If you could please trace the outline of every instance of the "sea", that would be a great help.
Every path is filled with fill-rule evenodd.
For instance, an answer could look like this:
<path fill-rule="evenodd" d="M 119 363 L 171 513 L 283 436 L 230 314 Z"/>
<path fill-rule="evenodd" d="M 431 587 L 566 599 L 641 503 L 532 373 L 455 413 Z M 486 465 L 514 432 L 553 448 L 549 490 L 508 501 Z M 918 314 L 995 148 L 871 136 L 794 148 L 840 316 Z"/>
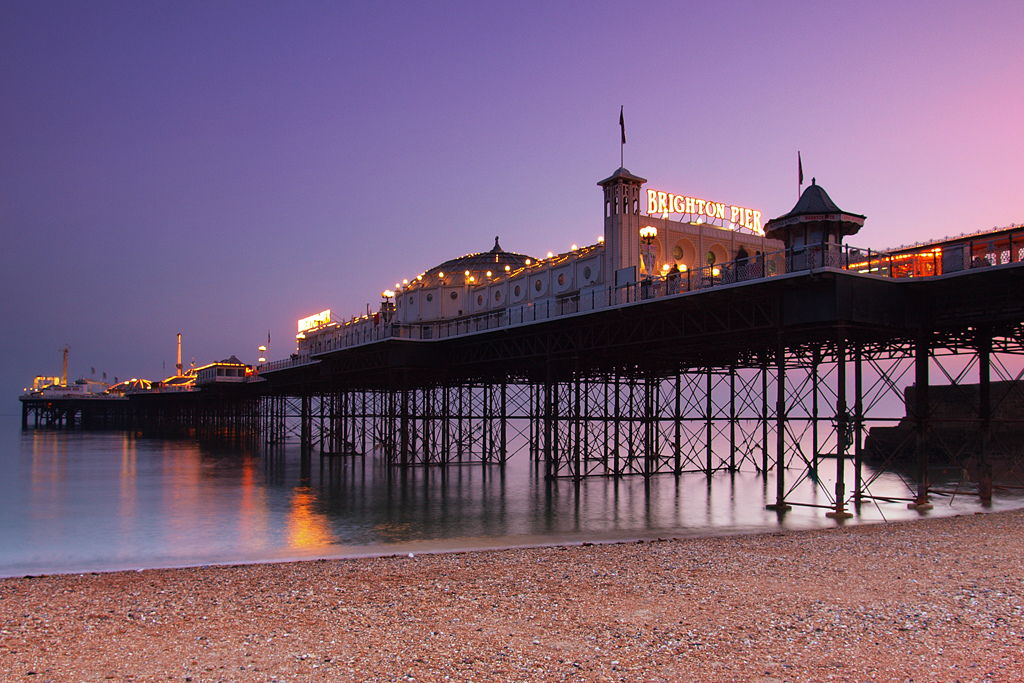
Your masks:
<path fill-rule="evenodd" d="M 775 498 L 775 476 L 749 472 L 699 474 L 547 481 L 521 444 L 505 465 L 475 465 L 399 471 L 386 466 L 378 453 L 322 459 L 316 452 L 304 464 L 298 444 L 261 450 L 140 436 L 134 432 L 21 429 L 20 415 L 0 415 L 0 577 L 442 552 L 483 549 L 645 540 L 831 527 L 1023 507 L 1024 496 L 1001 494 L 986 508 L 976 496 L 955 494 L 961 482 L 951 473 L 940 487 L 954 492 L 935 497 L 932 511 L 909 511 L 904 503 L 865 502 L 845 523 L 827 518 L 823 507 L 797 506 L 783 514 L 765 509 Z M 835 485 L 835 461 L 824 461 L 816 479 L 791 470 L 787 479 L 796 485 L 788 499 L 826 507 Z M 908 497 L 910 488 L 905 474 L 864 469 L 874 496 Z M 845 478 L 854 481 L 850 463 Z"/>

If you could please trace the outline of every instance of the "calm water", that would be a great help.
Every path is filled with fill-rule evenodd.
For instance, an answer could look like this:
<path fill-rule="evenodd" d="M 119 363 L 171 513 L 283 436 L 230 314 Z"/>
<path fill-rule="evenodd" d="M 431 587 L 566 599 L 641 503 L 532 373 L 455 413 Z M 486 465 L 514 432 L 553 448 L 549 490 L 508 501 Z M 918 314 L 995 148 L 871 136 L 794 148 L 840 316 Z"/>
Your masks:
<path fill-rule="evenodd" d="M 505 468 L 461 467 L 448 470 L 388 474 L 373 456 L 328 464 L 314 455 L 309 473 L 303 473 L 297 447 L 266 453 L 147 438 L 121 433 L 21 431 L 19 417 L 1 416 L 0 427 L 0 576 L 324 557 L 335 557 L 573 542 L 720 534 L 748 531 L 835 526 L 820 509 L 796 507 L 781 518 L 764 507 L 774 496 L 774 480 L 754 473 L 656 477 L 646 484 L 640 479 L 544 482 L 523 452 L 515 456 Z M 851 523 L 918 517 L 902 505 L 866 505 Z M 932 515 L 963 513 L 981 509 L 975 497 L 936 498 Z M 884 474 L 871 487 L 876 495 L 907 495 L 897 475 Z M 806 481 L 792 499 L 827 504 L 825 493 Z M 1020 496 L 996 500 L 993 509 L 1022 506 Z M 823 490 L 833 490 L 833 481 L 822 479 Z"/>

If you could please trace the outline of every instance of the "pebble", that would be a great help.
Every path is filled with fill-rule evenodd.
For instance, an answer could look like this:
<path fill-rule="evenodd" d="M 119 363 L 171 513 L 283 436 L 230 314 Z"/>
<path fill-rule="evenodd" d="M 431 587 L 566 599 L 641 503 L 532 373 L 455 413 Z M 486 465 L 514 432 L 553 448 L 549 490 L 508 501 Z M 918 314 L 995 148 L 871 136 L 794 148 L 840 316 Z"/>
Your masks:
<path fill-rule="evenodd" d="M 462 553 L 417 555 L 415 564 L 396 557 L 0 579 L 0 680 L 338 681 L 445 680 L 502 681 L 909 681 L 1022 681 L 1024 672 L 1024 510 L 884 524 L 742 536 Z"/>

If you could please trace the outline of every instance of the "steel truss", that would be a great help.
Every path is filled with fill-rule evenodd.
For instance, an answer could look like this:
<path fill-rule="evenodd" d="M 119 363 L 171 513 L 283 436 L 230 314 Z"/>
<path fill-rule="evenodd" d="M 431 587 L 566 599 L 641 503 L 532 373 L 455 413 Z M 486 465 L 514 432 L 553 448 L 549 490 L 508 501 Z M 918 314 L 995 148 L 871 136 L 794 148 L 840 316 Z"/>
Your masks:
<path fill-rule="evenodd" d="M 838 328 L 831 338 L 777 339 L 773 347 L 736 357 L 731 365 L 681 368 L 672 373 L 627 367 L 600 374 L 580 371 L 527 378 L 368 389 L 344 389 L 300 396 L 266 396 L 261 399 L 260 428 L 267 445 L 295 439 L 326 456 L 358 456 L 377 448 L 388 464 L 399 468 L 504 463 L 519 450 L 526 450 L 549 479 L 749 471 L 774 474 L 776 489 L 772 508 L 783 511 L 793 504 L 826 507 L 834 517 L 846 517 L 848 505 L 900 501 L 925 509 L 932 495 L 976 495 L 989 500 L 995 487 L 1022 484 L 1021 421 L 1009 416 L 1024 406 L 1022 325 L 1007 329 L 971 328 L 969 332 L 920 334 L 913 338 L 891 338 Z M 963 474 L 954 491 L 931 485 L 930 469 L 937 464 L 958 468 Z M 906 493 L 876 490 L 882 470 L 903 472 Z M 825 497 L 827 504 L 795 501 L 795 492 L 809 482 Z"/>

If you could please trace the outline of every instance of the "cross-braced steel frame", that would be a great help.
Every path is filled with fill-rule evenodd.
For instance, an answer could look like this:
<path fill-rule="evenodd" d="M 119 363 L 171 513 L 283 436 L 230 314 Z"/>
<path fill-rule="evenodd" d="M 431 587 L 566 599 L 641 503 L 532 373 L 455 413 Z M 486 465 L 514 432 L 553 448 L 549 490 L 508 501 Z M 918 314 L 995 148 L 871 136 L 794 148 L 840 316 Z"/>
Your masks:
<path fill-rule="evenodd" d="M 325 454 L 356 455 L 378 450 L 388 464 L 398 468 L 502 463 L 524 449 L 549 479 L 751 471 L 774 477 L 773 509 L 814 504 L 841 519 L 851 505 L 904 502 L 921 510 L 937 495 L 976 495 L 986 501 L 998 487 L 1020 485 L 1023 438 L 1021 272 L 1019 267 L 940 281 L 905 283 L 827 273 L 654 302 L 501 332 L 417 345 L 406 341 L 328 356 L 316 372 L 299 369 L 272 387 L 280 394 L 263 398 L 261 424 L 268 444 L 292 438 Z M 956 485 L 932 483 L 936 464 L 963 473 Z M 897 472 L 905 486 L 897 492 L 883 472 Z"/>
<path fill-rule="evenodd" d="M 727 365 L 680 369 L 669 375 L 630 368 L 599 374 L 572 373 L 568 378 L 411 386 L 396 389 L 344 390 L 296 397 L 264 396 L 260 419 L 267 444 L 294 438 L 325 455 L 360 455 L 377 448 L 390 466 L 405 467 L 506 463 L 513 443 L 528 451 L 549 479 L 749 471 L 775 474 L 775 510 L 809 504 L 793 497 L 808 481 L 825 495 L 830 515 L 844 517 L 850 504 L 903 501 L 923 509 L 932 495 L 976 495 L 989 500 L 995 487 L 1020 484 L 1022 455 L 1017 436 L 1024 426 L 1016 417 L 1024 401 L 1021 385 L 1022 325 L 998 332 L 981 326 L 965 334 L 933 334 L 887 339 L 863 337 L 838 327 L 833 338 L 789 341 L 781 335 L 774 347 Z M 957 467 L 964 474 L 956 490 L 934 488 L 929 478 L 932 464 Z M 882 470 L 899 472 L 908 486 L 904 496 L 873 490 Z M 945 395 L 941 403 L 928 398 L 939 390 Z"/>

